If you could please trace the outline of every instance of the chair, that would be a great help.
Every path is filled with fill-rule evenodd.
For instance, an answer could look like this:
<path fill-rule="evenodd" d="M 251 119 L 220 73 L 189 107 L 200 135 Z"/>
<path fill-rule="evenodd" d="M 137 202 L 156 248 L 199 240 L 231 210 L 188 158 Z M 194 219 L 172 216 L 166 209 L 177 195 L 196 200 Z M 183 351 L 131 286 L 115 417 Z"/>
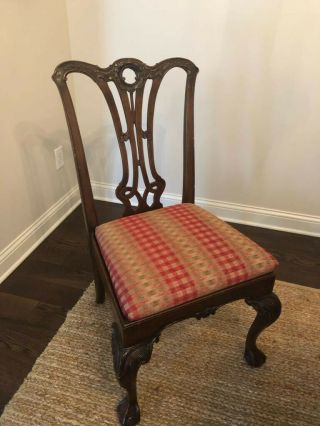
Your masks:
<path fill-rule="evenodd" d="M 194 89 L 198 69 L 191 61 L 181 58 L 168 59 L 150 67 L 135 58 L 117 60 L 106 69 L 80 61 L 67 61 L 56 67 L 53 78 L 61 95 L 72 144 L 94 272 L 97 303 L 104 303 L 106 290 L 112 303 L 114 318 L 112 329 L 112 348 L 115 372 L 120 385 L 126 390 L 126 396 L 117 407 L 120 425 L 136 425 L 141 418 L 137 397 L 136 380 L 139 367 L 150 360 L 154 343 L 158 341 L 162 330 L 171 324 L 193 317 L 200 319 L 214 313 L 220 306 L 238 299 L 243 299 L 258 312 L 249 330 L 245 344 L 244 358 L 250 366 L 259 367 L 265 362 L 266 357 L 255 344 L 259 334 L 279 317 L 281 310 L 281 303 L 273 291 L 277 261 L 267 252 L 227 224 L 194 204 Z M 67 83 L 67 76 L 72 73 L 82 73 L 91 78 L 100 88 L 109 107 L 117 136 L 123 167 L 123 175 L 115 194 L 124 206 L 124 217 L 104 224 L 98 223 L 85 155 L 74 107 Z M 166 73 L 177 66 L 186 72 L 183 149 L 183 177 L 182 204 L 162 208 L 161 196 L 165 188 L 165 180 L 157 173 L 153 145 L 153 124 L 155 103 L 159 87 Z M 150 93 L 147 102 L 147 128 L 142 128 L 142 109 L 145 85 L 148 79 L 152 82 Z M 119 112 L 109 82 L 114 82 L 119 94 L 126 122 L 126 129 L 122 128 Z M 125 73 L 128 68 L 135 73 L 135 82 L 126 82 Z M 140 172 L 144 183 L 144 191 L 139 193 L 138 180 Z M 129 160 L 132 164 L 133 184 L 129 185 Z M 131 157 L 129 158 L 128 144 L 131 148 Z"/>

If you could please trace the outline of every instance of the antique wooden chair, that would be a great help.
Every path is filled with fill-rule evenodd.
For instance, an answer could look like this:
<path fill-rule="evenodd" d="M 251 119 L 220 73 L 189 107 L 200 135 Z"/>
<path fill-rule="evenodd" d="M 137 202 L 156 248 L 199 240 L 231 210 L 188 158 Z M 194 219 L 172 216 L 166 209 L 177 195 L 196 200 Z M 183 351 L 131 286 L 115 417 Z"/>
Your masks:
<path fill-rule="evenodd" d="M 134 425 L 139 422 L 140 412 L 137 399 L 136 380 L 139 367 L 150 360 L 154 343 L 158 341 L 162 330 L 173 323 L 192 317 L 199 319 L 214 313 L 220 306 L 242 298 L 258 312 L 249 330 L 245 344 L 244 358 L 250 366 L 259 367 L 265 362 L 266 356 L 255 346 L 258 335 L 279 317 L 281 310 L 280 300 L 273 292 L 277 262 L 270 254 L 227 224 L 194 204 L 194 89 L 198 69 L 191 61 L 181 58 L 168 59 L 149 67 L 138 59 L 119 59 L 106 69 L 79 61 L 64 62 L 56 68 L 53 77 L 61 95 L 72 144 L 94 272 L 97 304 L 104 301 L 106 291 L 112 303 L 114 314 L 112 345 L 115 373 L 120 384 L 127 392 L 126 397 L 118 404 L 118 414 L 121 425 Z M 124 205 L 124 217 L 104 224 L 98 224 L 84 150 L 73 104 L 67 85 L 67 76 L 71 73 L 82 73 L 91 78 L 100 88 L 110 109 L 119 145 L 123 168 L 123 176 L 115 194 Z M 165 180 L 157 173 L 154 159 L 153 138 L 153 123 L 156 97 L 163 78 L 174 67 L 182 68 L 186 73 L 183 150 L 183 176 L 182 203 L 163 208 L 160 200 L 165 187 Z M 147 127 L 142 129 L 142 109 L 145 84 L 149 78 L 152 84 L 147 104 Z M 126 122 L 126 128 L 122 128 L 119 112 L 108 82 L 113 82 L 118 90 Z M 135 82 L 127 82 L 124 73 L 128 68 L 135 73 Z M 138 175 L 141 173 L 145 187 L 141 195 L 138 187 Z M 132 162 L 133 183 L 128 185 L 129 175 L 128 161 Z M 126 148 L 129 143 L 131 148 L 131 159 Z"/>

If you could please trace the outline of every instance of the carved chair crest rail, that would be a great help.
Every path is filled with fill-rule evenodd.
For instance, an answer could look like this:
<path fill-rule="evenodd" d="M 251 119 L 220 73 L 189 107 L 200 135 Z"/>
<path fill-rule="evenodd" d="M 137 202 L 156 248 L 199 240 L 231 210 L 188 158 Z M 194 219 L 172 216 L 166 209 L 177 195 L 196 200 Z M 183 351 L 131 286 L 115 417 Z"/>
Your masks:
<path fill-rule="evenodd" d="M 97 303 L 103 303 L 106 291 L 111 301 L 114 317 L 112 336 L 112 347 L 115 373 L 120 384 L 127 392 L 126 397 L 117 405 L 120 424 L 130 426 L 139 423 L 140 417 L 136 386 L 137 373 L 141 365 L 150 360 L 154 344 L 165 327 L 191 317 L 200 319 L 212 314 L 222 305 L 242 298 L 258 312 L 249 330 L 245 344 L 244 356 L 249 366 L 260 367 L 267 358 L 255 344 L 259 334 L 279 317 L 281 310 L 281 303 L 273 291 L 277 261 L 267 252 L 227 224 L 200 208 L 194 205 L 194 91 L 198 69 L 191 61 L 183 58 L 170 58 L 150 67 L 137 59 L 123 58 L 104 68 L 78 61 L 67 61 L 57 66 L 53 75 L 53 79 L 59 90 L 64 108 L 72 145 L 94 273 Z M 124 218 L 103 224 L 98 223 L 84 148 L 74 106 L 67 82 L 70 73 L 82 73 L 94 81 L 101 90 L 110 110 L 119 146 L 123 171 L 122 178 L 116 189 L 116 195 L 124 206 Z M 153 126 L 156 99 L 162 80 L 169 71 L 177 66 L 186 72 L 183 137 L 183 170 L 182 203 L 174 206 L 162 208 L 161 197 L 165 188 L 165 180 L 158 174 L 154 157 Z M 122 105 L 116 102 L 109 84 L 115 84 Z M 143 102 L 147 105 L 146 129 L 142 127 Z M 127 81 L 125 74 L 128 69 L 134 73 L 134 81 Z M 151 81 L 149 96 L 145 101 L 145 88 L 147 80 Z M 140 175 L 145 188 L 141 195 L 138 186 Z M 122 108 L 125 119 L 124 129 L 118 111 Z M 130 171 L 133 177 L 129 185 Z"/>

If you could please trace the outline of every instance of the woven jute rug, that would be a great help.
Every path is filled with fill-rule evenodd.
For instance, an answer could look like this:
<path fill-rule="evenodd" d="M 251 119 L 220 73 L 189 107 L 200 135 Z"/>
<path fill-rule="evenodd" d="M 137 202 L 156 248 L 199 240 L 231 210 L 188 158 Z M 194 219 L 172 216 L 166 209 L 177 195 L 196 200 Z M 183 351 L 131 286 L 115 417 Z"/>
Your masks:
<path fill-rule="evenodd" d="M 213 316 L 199 321 L 192 319 L 173 326 L 163 332 L 160 341 L 155 347 L 151 361 L 140 369 L 138 388 L 141 411 L 141 426 L 250 425 L 320 425 L 320 375 L 319 320 L 320 291 L 300 286 L 278 282 L 275 291 L 283 302 L 283 311 L 279 320 L 262 333 L 258 343 L 268 356 L 266 364 L 258 370 L 247 366 L 242 358 L 246 333 L 256 313 L 241 301 L 223 307 Z M 39 358 L 31 372 L 6 408 L 0 420 L 1 425 L 45 426 L 50 425 L 82 425 L 87 426 L 118 425 L 114 408 L 122 394 L 113 372 L 110 339 L 111 314 L 108 304 L 96 306 L 94 302 L 94 289 L 92 284 L 69 314 L 64 324 Z"/>

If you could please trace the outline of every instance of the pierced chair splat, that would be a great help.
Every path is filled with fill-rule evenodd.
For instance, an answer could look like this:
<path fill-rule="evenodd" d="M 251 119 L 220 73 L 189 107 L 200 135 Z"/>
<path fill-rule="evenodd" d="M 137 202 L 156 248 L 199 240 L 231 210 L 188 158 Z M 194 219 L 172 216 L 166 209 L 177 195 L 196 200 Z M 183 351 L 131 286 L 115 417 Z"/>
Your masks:
<path fill-rule="evenodd" d="M 78 61 L 63 62 L 56 69 L 52 77 L 59 90 L 64 108 L 73 150 L 94 272 L 97 303 L 103 303 L 106 291 L 111 301 L 114 314 L 114 322 L 112 328 L 112 347 L 115 373 L 120 385 L 126 390 L 126 397 L 118 404 L 118 417 L 121 425 L 131 426 L 139 423 L 140 411 L 137 395 L 136 380 L 139 367 L 150 360 L 154 343 L 158 341 L 162 330 L 171 324 L 193 317 L 200 319 L 214 313 L 220 306 L 242 298 L 258 312 L 249 330 L 245 344 L 244 357 L 249 365 L 259 368 L 265 361 L 266 357 L 256 344 L 259 334 L 279 317 L 281 310 L 281 303 L 273 291 L 277 261 L 262 248 L 226 223 L 194 204 L 194 90 L 198 69 L 191 61 L 181 58 L 170 58 L 150 67 L 139 60 L 125 57 L 104 68 Z M 107 223 L 98 223 L 85 154 L 75 111 L 67 83 L 67 76 L 72 73 L 82 73 L 92 79 L 101 90 L 110 110 L 120 150 L 123 170 L 122 179 L 114 192 L 124 206 L 124 217 Z M 182 203 L 164 208 L 160 200 L 166 183 L 156 170 L 153 142 L 153 125 L 156 99 L 162 80 L 169 71 L 177 66 L 186 72 L 183 144 L 183 174 Z M 115 84 L 122 105 L 117 105 L 110 84 Z M 143 102 L 147 103 L 146 129 L 142 126 Z M 145 101 L 145 87 L 148 80 L 152 81 L 149 96 Z M 119 109 L 124 113 L 126 128 L 122 127 Z M 139 175 L 144 186 L 142 193 L 138 192 Z M 134 76 L 128 81 L 128 71 Z"/>

